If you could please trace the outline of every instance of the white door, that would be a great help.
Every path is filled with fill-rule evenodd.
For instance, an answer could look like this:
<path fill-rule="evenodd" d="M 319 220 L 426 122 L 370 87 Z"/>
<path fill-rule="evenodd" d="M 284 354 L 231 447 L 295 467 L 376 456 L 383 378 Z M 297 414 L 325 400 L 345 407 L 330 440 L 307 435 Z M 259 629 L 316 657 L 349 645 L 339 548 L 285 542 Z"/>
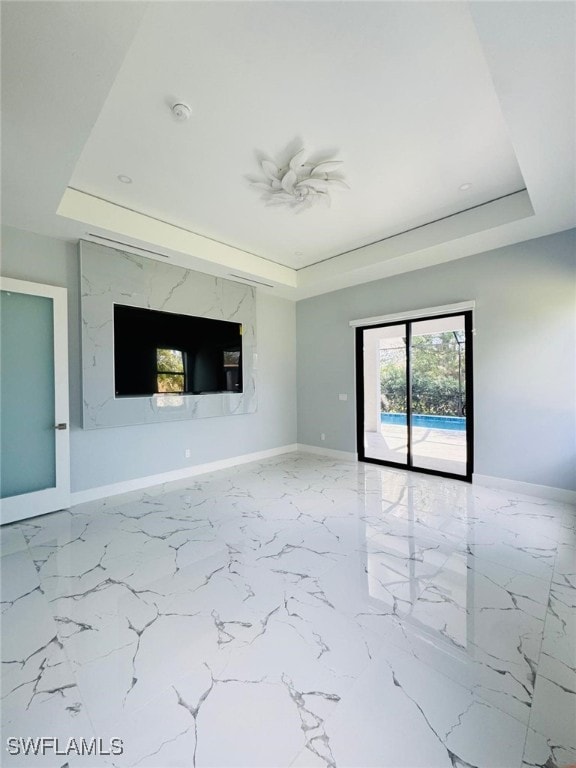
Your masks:
<path fill-rule="evenodd" d="M 0 525 L 65 508 L 70 504 L 70 483 L 68 385 L 67 289 L 7 278 L 0 279 Z"/>

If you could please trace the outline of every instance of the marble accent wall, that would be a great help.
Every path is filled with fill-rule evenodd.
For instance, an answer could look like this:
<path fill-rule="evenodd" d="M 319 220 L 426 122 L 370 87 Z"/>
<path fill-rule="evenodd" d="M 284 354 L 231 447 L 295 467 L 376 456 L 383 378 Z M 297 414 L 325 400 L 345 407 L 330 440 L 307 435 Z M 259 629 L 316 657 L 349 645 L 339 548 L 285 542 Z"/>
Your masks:
<path fill-rule="evenodd" d="M 252 413 L 257 410 L 256 385 L 257 354 L 256 341 L 256 299 L 253 287 L 90 243 L 80 241 L 81 270 L 83 428 L 88 429 Z M 242 323 L 243 329 L 243 393 L 221 393 L 198 395 L 156 395 L 152 397 L 115 398 L 114 378 L 113 307 L 114 303 Z"/>

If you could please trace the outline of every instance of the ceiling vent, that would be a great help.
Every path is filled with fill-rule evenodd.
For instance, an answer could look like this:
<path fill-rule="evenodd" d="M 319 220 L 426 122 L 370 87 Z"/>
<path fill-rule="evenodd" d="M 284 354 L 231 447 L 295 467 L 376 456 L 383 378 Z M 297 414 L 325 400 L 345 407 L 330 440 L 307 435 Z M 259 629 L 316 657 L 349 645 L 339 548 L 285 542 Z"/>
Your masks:
<path fill-rule="evenodd" d="M 161 257 L 167 259 L 171 257 L 167 254 L 163 253 L 121 241 L 114 239 L 102 236 L 98 234 L 88 232 L 86 235 L 93 242 L 100 244 L 96 241 L 104 241 L 105 244 L 114 244 L 109 247 L 120 246 L 122 247 L 115 250 L 123 250 L 128 249 L 130 250 Z"/>

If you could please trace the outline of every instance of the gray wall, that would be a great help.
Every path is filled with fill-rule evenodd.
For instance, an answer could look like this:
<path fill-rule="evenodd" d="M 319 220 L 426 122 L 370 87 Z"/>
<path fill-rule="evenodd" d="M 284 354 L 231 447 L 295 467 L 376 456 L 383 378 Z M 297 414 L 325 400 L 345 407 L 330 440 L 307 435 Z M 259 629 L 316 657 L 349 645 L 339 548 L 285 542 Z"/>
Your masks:
<path fill-rule="evenodd" d="M 308 299 L 297 303 L 298 442 L 345 451 L 356 452 L 355 424 L 354 331 L 348 324 L 350 320 L 473 299 L 476 300 L 474 352 L 475 422 L 475 473 L 567 489 L 576 489 L 575 359 L 576 229 L 482 254 Z M 339 401 L 338 393 L 349 393 L 348 402 Z M 319 439 L 322 431 L 326 436 L 325 443 Z"/>
<path fill-rule="evenodd" d="M 183 468 L 189 466 L 296 443 L 295 308 L 293 303 L 262 293 L 257 294 L 258 412 L 251 414 L 154 424 L 83 431 L 81 427 L 80 313 L 79 304 L 79 262 L 77 245 L 5 227 L 2 232 L 2 254 L 1 273 L 7 277 L 68 287 L 69 314 L 71 454 L 71 472 L 72 492 Z M 191 449 L 191 458 L 185 459 L 185 449 Z"/>
<path fill-rule="evenodd" d="M 347 451 L 355 452 L 354 333 L 347 323 L 353 319 L 475 299 L 475 439 L 476 473 L 575 490 L 575 393 L 576 389 L 575 266 L 576 234 L 575 230 L 321 296 L 297 303 L 298 373 L 298 442 Z M 4 227 L 1 272 L 6 276 L 68 287 L 69 291 L 69 318 L 72 490 L 77 491 L 296 442 L 296 401 L 294 304 L 265 294 L 258 294 L 257 324 L 259 359 L 258 413 L 254 414 L 163 424 L 85 431 L 80 428 L 80 345 L 78 246 Z M 338 401 L 338 393 L 349 393 L 348 401 Z M 185 448 L 191 448 L 191 459 L 184 459 Z"/>

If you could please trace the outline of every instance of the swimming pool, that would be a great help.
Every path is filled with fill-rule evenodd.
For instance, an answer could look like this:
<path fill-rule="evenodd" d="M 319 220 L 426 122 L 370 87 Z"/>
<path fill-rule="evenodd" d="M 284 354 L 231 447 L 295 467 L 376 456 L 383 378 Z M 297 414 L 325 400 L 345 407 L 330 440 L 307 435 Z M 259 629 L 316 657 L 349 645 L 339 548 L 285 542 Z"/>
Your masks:
<path fill-rule="evenodd" d="M 412 426 L 439 429 L 445 429 L 461 431 L 465 431 L 466 427 L 466 417 L 438 416 L 413 414 L 412 419 Z M 391 424 L 406 425 L 406 413 L 381 413 L 381 424 Z"/>

